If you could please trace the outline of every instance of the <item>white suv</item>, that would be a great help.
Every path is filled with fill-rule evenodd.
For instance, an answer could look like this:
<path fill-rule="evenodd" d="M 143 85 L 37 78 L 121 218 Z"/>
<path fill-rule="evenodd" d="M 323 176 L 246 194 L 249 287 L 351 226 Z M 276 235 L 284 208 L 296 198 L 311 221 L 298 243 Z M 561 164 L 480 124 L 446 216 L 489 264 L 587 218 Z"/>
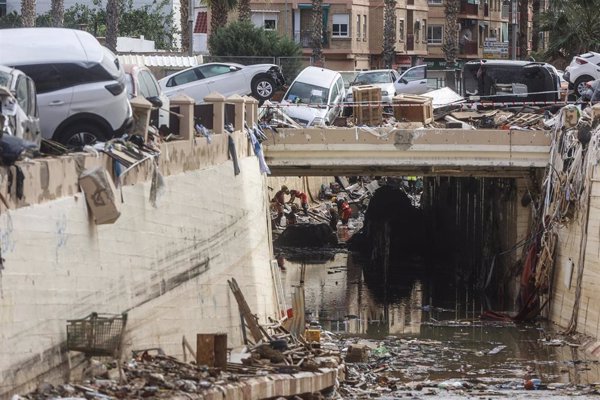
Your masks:
<path fill-rule="evenodd" d="M 563 78 L 570 83 L 569 87 L 574 90 L 576 96 L 580 97 L 586 88 L 585 84 L 589 81 L 600 79 L 600 53 L 589 52 L 573 57 L 573 58 L 569 66 L 567 67 Z"/>
<path fill-rule="evenodd" d="M 98 140 L 103 141 L 123 133 L 132 123 L 132 112 L 125 89 L 125 80 L 123 70 L 114 54 L 104 47 L 89 33 L 77 30 L 57 28 L 20 28 L 16 29 L 0 29 L 0 63 L 17 68 L 32 78 L 36 86 L 41 129 L 43 137 L 61 142 L 71 147 L 80 147 Z"/>

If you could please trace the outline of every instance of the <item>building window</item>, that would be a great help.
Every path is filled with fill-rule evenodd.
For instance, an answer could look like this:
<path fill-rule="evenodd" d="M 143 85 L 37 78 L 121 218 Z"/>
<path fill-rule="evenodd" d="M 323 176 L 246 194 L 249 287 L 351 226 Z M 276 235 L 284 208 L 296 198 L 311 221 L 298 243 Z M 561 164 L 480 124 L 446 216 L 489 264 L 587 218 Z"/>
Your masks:
<path fill-rule="evenodd" d="M 363 41 L 366 41 L 367 37 L 367 15 L 363 15 Z"/>
<path fill-rule="evenodd" d="M 254 12 L 253 10 L 251 17 L 252 22 L 255 26 L 264 28 L 266 30 L 276 30 L 278 22 L 278 17 L 277 13 L 273 12 Z"/>
<path fill-rule="evenodd" d="M 5 0 L 0 0 L 0 17 L 2 17 L 6 15 L 7 13 L 7 1 Z"/>
<path fill-rule="evenodd" d="M 356 37 L 357 41 L 360 40 L 361 36 L 361 15 L 357 15 L 356 18 Z"/>
<path fill-rule="evenodd" d="M 443 0 L 428 0 L 428 4 L 431 5 L 441 5 L 443 4 Z"/>
<path fill-rule="evenodd" d="M 349 37 L 349 14 L 333 14 L 332 19 L 332 37 Z"/>
<path fill-rule="evenodd" d="M 430 44 L 436 45 L 437 44 L 442 44 L 443 38 L 443 26 L 439 25 L 430 25 L 427 29 L 427 43 Z"/>
<path fill-rule="evenodd" d="M 402 19 L 400 19 L 398 25 L 398 37 L 400 42 L 404 42 L 405 32 L 404 20 Z"/>
<path fill-rule="evenodd" d="M 423 43 L 427 43 L 427 21 L 424 19 L 423 18 L 422 25 L 423 39 Z"/>

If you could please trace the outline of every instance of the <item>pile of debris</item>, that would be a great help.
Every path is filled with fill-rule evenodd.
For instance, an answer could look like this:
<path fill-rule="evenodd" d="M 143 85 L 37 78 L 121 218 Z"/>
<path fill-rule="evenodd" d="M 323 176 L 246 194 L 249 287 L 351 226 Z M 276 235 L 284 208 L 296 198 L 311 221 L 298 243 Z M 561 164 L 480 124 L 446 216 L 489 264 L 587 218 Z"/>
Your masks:
<path fill-rule="evenodd" d="M 225 358 L 226 335 L 198 334 L 203 337 L 221 336 L 225 339 L 218 345 L 215 339 L 212 344 L 216 348 L 199 348 L 194 352 L 184 336 L 182 343 L 184 354 L 184 362 L 167 355 L 159 348 L 132 351 L 132 357 L 122 364 L 112 360 L 101 362 L 93 360 L 86 356 L 87 364 L 78 383 L 68 383 L 55 386 L 47 383 L 40 384 L 35 392 L 22 396 L 14 395 L 13 400 L 39 400 L 65 398 L 72 399 L 112 399 L 135 398 L 170 399 L 200 399 L 238 394 L 265 383 L 259 379 L 269 376 L 271 381 L 276 379 L 295 380 L 294 374 L 302 372 L 320 373 L 334 371 L 335 380 L 344 368 L 337 345 L 329 343 L 322 343 L 320 329 L 305 330 L 302 317 L 293 331 L 286 329 L 283 323 L 294 324 L 295 319 L 284 318 L 281 322 L 270 319 L 270 323 L 265 325 L 259 324 L 256 315 L 252 314 L 236 282 L 234 278 L 228 282 L 238 304 L 243 325 L 244 346 L 231 350 L 228 362 Z M 288 385 L 293 396 L 307 385 Z M 196 360 L 187 363 L 186 349 L 196 354 Z M 201 363 L 202 358 L 208 355 L 212 365 Z M 304 311 L 295 310 L 298 315 Z M 223 355 L 223 362 L 218 360 Z M 307 375 L 301 375 L 305 380 Z"/>
<path fill-rule="evenodd" d="M 394 104 L 383 107 L 378 103 L 353 104 L 345 108 L 361 111 L 364 107 L 371 118 L 363 118 L 363 112 L 353 115 L 347 112 L 342 116 L 338 117 L 331 125 L 337 127 L 372 126 L 379 126 L 405 129 L 421 127 L 434 128 L 526 130 L 547 130 L 551 129 L 555 115 L 561 109 L 561 104 L 534 104 L 502 103 L 498 104 L 474 103 L 468 103 L 466 99 L 451 89 L 446 87 L 428 92 L 422 95 L 399 95 L 394 98 Z M 270 129 L 285 128 L 304 128 L 284 113 L 282 109 L 266 101 L 260 111 L 261 123 Z"/>

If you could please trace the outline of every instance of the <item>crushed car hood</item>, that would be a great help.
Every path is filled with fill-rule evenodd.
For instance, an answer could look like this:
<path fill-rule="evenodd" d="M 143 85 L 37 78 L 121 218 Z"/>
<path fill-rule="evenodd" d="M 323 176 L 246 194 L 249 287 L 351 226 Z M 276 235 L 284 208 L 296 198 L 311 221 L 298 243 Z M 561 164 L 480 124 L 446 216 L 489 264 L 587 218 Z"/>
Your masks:
<path fill-rule="evenodd" d="M 305 126 L 311 126 L 315 118 L 320 118 L 324 119 L 327 113 L 328 109 L 327 107 L 321 108 L 304 105 L 297 105 L 286 101 L 282 101 L 281 104 L 283 106 L 282 111 L 291 118 L 298 123 Z"/>

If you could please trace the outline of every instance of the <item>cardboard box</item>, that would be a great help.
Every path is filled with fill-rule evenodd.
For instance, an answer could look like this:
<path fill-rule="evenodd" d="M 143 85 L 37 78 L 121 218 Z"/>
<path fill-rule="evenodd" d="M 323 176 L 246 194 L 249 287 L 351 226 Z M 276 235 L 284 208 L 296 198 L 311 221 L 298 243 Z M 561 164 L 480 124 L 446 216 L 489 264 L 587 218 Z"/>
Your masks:
<path fill-rule="evenodd" d="M 119 205 L 117 199 L 117 195 L 115 187 L 111 177 L 108 173 L 105 168 L 101 167 L 85 170 L 79 177 L 79 184 L 86 197 L 86 201 L 97 225 L 114 223 L 120 217 Z"/>

